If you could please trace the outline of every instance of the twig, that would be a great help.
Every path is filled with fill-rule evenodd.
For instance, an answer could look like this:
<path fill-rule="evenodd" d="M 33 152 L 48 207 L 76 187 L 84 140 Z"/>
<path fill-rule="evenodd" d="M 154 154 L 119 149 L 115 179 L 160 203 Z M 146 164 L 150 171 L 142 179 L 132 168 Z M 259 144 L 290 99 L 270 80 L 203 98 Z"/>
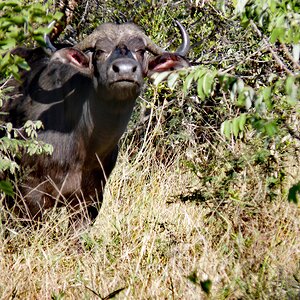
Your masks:
<path fill-rule="evenodd" d="M 299 142 L 300 140 L 300 136 L 297 131 L 290 127 L 287 123 L 287 122 L 286 120 L 284 124 L 283 124 L 287 130 L 289 134 L 290 134 L 292 138 L 297 139 Z"/>
<path fill-rule="evenodd" d="M 227 70 L 222 71 L 222 73 L 227 73 L 232 70 L 234 69 L 241 64 L 247 61 L 252 57 L 257 55 L 259 53 L 265 49 L 265 47 L 261 47 L 261 48 L 254 52 L 248 55 L 247 57 L 235 64 L 234 64 L 226 69 Z"/>
<path fill-rule="evenodd" d="M 251 24 L 254 29 L 258 35 L 258 36 L 262 38 L 263 41 L 274 58 L 275 60 L 282 69 L 285 70 L 286 73 L 290 75 L 294 75 L 294 73 L 290 70 L 288 68 L 283 62 L 281 59 L 274 50 L 272 46 L 269 42 L 264 36 L 253 21 L 251 19 Z"/>
<path fill-rule="evenodd" d="M 285 44 L 281 44 L 281 46 L 285 53 L 288 59 L 293 63 L 294 67 L 295 68 L 299 70 L 300 70 L 300 64 L 297 62 L 289 51 L 289 50 Z"/>
<path fill-rule="evenodd" d="M 77 26 L 78 29 L 79 27 L 84 20 L 84 19 L 86 16 L 88 11 L 89 1 L 87 1 L 86 4 L 84 12 Z"/>
<path fill-rule="evenodd" d="M 3 83 L 0 87 L 0 90 L 4 89 L 10 80 L 11 78 L 12 80 L 12 75 L 10 75 Z"/>

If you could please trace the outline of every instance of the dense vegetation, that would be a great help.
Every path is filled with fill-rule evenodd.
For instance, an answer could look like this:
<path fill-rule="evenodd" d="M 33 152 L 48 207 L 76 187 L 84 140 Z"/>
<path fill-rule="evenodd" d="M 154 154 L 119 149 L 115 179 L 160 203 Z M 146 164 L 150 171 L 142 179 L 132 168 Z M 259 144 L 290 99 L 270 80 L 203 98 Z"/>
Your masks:
<path fill-rule="evenodd" d="M 171 49 L 176 48 L 178 34 L 173 25 L 173 19 L 178 19 L 189 31 L 192 47 L 189 57 L 192 65 L 189 69 L 155 76 L 139 99 L 127 133 L 122 142 L 122 150 L 119 161 L 108 186 L 101 214 L 93 227 L 81 236 L 82 250 L 76 246 L 77 237 L 68 235 L 64 211 L 51 212 L 40 227 L 34 230 L 17 226 L 19 222 L 5 223 L 5 213 L 1 207 L 0 254 L 0 298 L 59 299 L 115 297 L 134 299 L 298 299 L 300 291 L 300 239 L 298 194 L 300 190 L 299 158 L 300 6 L 297 0 L 284 0 L 218 1 L 98 1 L 65 1 L 73 9 L 49 4 L 50 14 L 43 5 L 19 1 L 1 1 L 0 6 L 0 88 L 1 102 L 10 94 L 6 87 L 9 76 L 18 76 L 18 69 L 28 67 L 20 58 L 9 55 L 7 51 L 20 44 L 35 46 L 43 43 L 42 36 L 52 30 L 46 26 L 54 19 L 60 19 L 65 29 L 56 39 L 62 43 L 78 41 L 101 23 L 133 21 L 142 26 L 154 41 Z M 14 160 L 23 148 L 32 153 L 51 152 L 51 146 L 40 144 L 36 139 L 36 132 L 42 124 L 29 122 L 27 140 L 20 140 L 12 124 L 0 124 L 6 136 L 1 139 L 0 170 L 15 174 L 19 167 Z M 13 182 L 1 181 L 2 197 L 13 192 Z M 69 18 L 64 17 L 54 11 L 63 11 Z"/>

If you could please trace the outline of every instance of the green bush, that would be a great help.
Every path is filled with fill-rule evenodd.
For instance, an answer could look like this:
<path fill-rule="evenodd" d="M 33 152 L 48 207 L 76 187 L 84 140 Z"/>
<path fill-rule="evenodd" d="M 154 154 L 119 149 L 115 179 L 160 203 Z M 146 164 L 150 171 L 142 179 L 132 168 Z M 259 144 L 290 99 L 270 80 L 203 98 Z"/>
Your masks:
<path fill-rule="evenodd" d="M 233 7 L 229 4 L 222 7 L 218 0 L 214 5 L 211 1 L 210 9 L 215 10 L 221 6 L 223 10 L 216 11 L 223 20 L 227 18 L 227 23 L 223 24 L 227 33 L 227 37 L 236 34 L 234 38 L 240 43 L 243 35 L 244 49 L 228 49 L 232 54 L 241 59 L 228 58 L 208 67 L 204 66 L 200 60 L 200 65 L 184 71 L 170 72 L 155 75 L 154 84 L 159 84 L 162 80 L 166 80 L 168 88 L 173 89 L 177 81 L 181 78 L 183 91 L 187 97 L 196 94 L 199 102 L 204 106 L 210 103 L 214 103 L 213 113 L 205 119 L 206 123 L 216 125 L 226 140 L 237 143 L 239 139 L 249 143 L 249 150 L 255 155 L 265 149 L 270 149 L 272 144 L 280 156 L 284 154 L 278 149 L 295 148 L 295 140 L 299 140 L 298 128 L 300 124 L 297 120 L 299 107 L 300 89 L 299 62 L 300 48 L 299 39 L 300 28 L 299 5 L 298 1 L 242 1 L 235 1 Z M 298 182 L 291 189 L 287 196 L 290 201 L 297 202 L 296 194 L 300 191 Z M 187 164 L 194 170 L 201 169 L 203 174 L 208 172 L 197 164 L 198 156 Z M 213 145 L 222 144 L 222 140 L 212 143 Z M 281 174 L 286 173 L 278 164 Z M 235 154 L 230 160 L 234 165 Z M 208 135 L 207 140 L 212 141 L 213 137 Z M 253 138 L 253 129 L 258 134 Z M 219 47 L 214 44 L 216 54 Z M 227 110 L 219 107 L 225 104 Z M 268 178 L 267 174 L 263 174 L 262 178 Z M 258 148 L 251 148 L 251 144 Z M 252 60 L 255 64 L 249 65 Z M 232 28 L 228 27 L 231 22 Z M 227 54 L 222 52 L 223 57 Z"/>
<path fill-rule="evenodd" d="M 39 45 L 44 47 L 44 35 L 50 33 L 53 27 L 47 25 L 54 20 L 59 20 L 62 15 L 61 13 L 49 14 L 47 12 L 48 7 L 39 3 L 35 3 L 29 4 L 24 1 L 12 0 L 14 1 L 4 1 L 0 3 L 0 106 L 8 99 L 7 92 L 12 91 L 9 82 L 13 75 L 16 80 L 20 80 L 19 70 L 29 70 L 29 67 L 24 59 L 10 53 L 12 49 L 18 46 L 26 46 L 31 47 Z M 0 127 L 1 135 L 6 135 L 0 139 L 0 174 L 7 172 L 14 175 L 20 168 L 15 159 L 20 156 L 24 151 L 31 155 L 52 152 L 52 146 L 42 143 L 37 140 L 37 132 L 42 126 L 41 122 L 37 122 L 27 121 L 23 128 L 13 128 L 13 124 L 9 123 L 0 123 Z M 0 182 L 0 191 L 12 196 L 13 192 L 11 183 L 5 179 Z M 22 133 L 20 132 L 25 132 L 25 137 Z"/>

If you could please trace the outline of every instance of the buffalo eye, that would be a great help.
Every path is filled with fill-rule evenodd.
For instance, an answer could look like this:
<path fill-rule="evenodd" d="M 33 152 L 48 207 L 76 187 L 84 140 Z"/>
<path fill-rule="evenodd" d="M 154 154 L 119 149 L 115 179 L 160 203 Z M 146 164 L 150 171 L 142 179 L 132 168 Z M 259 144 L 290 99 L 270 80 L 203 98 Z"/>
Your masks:
<path fill-rule="evenodd" d="M 100 49 L 97 49 L 95 52 L 95 57 L 98 58 L 102 56 L 100 55 L 102 55 L 106 52 Z"/>
<path fill-rule="evenodd" d="M 146 49 L 140 49 L 135 52 L 143 59 L 144 58 L 145 50 Z"/>

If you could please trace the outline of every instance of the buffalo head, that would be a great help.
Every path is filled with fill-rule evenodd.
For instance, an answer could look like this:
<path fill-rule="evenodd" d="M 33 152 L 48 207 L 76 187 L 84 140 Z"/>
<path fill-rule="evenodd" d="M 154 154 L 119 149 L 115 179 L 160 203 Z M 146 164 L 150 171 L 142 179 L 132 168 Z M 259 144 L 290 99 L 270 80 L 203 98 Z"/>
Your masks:
<path fill-rule="evenodd" d="M 175 53 L 171 53 L 167 52 L 154 43 L 143 31 L 140 27 L 132 23 L 119 24 L 107 23 L 101 25 L 91 34 L 73 48 L 66 48 L 53 55 L 58 59 L 60 56 L 62 62 L 73 62 L 83 66 L 83 71 L 86 64 L 86 57 L 81 62 L 82 54 L 85 53 L 88 57 L 90 68 L 96 79 L 95 86 L 99 94 L 108 100 L 112 98 L 115 100 L 122 100 L 136 99 L 140 93 L 143 82 L 143 78 L 150 75 L 154 72 L 160 72 L 168 70 L 173 70 L 189 66 L 189 64 L 185 58 L 188 52 L 190 43 L 189 37 L 184 28 L 177 20 L 176 23 L 180 30 L 182 38 L 182 43 L 179 48 Z M 53 50 L 53 46 L 50 43 L 49 47 Z M 78 55 L 73 51 L 78 50 Z"/>

